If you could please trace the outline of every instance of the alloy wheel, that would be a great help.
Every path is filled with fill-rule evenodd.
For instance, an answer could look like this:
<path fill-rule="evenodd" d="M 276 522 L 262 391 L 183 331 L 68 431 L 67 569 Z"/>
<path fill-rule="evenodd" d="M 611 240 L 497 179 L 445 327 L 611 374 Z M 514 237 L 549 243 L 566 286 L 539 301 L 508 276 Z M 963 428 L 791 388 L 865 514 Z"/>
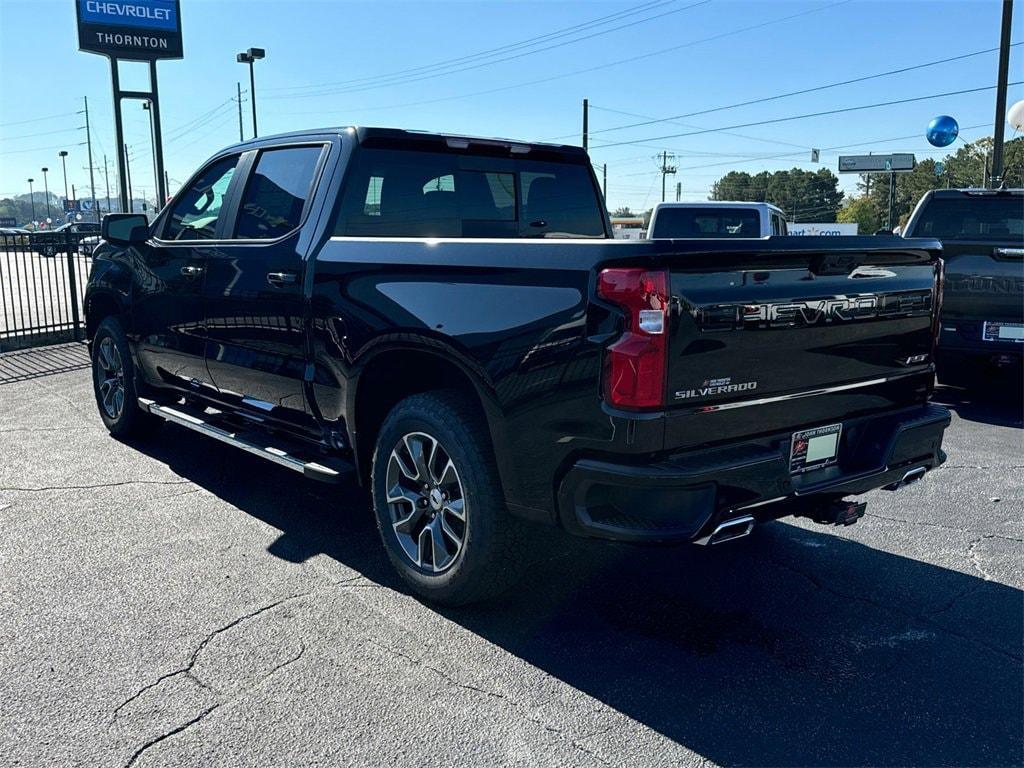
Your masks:
<path fill-rule="evenodd" d="M 408 433 L 397 442 L 389 457 L 386 478 L 386 492 L 391 522 L 400 547 L 407 558 L 419 568 L 435 574 L 443 572 L 453 565 L 462 550 L 467 531 L 466 500 L 458 471 L 450 455 L 434 437 L 422 432 Z"/>
<path fill-rule="evenodd" d="M 95 357 L 99 367 L 96 372 L 97 382 L 101 400 L 101 404 L 107 416 L 113 420 L 117 420 L 123 410 L 125 397 L 124 384 L 124 371 L 122 359 L 114 340 L 108 335 L 101 340 Z"/>

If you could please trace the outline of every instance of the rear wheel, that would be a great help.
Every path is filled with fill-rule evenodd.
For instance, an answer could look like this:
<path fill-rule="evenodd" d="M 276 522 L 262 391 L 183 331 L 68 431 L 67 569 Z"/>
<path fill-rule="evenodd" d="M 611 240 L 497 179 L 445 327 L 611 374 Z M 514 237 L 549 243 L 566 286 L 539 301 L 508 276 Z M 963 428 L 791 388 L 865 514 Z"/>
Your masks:
<path fill-rule="evenodd" d="M 160 425 L 161 420 L 140 409 L 137 404 L 137 386 L 136 371 L 124 330 L 117 316 L 109 316 L 99 324 L 92 345 L 92 364 L 94 391 L 101 418 L 110 433 L 119 437 L 135 437 L 151 432 Z"/>
<path fill-rule="evenodd" d="M 515 581 L 519 571 L 516 543 L 521 534 L 519 521 L 511 518 L 505 506 L 486 426 L 474 403 L 455 391 L 443 391 L 410 396 L 396 405 L 381 428 L 375 450 L 372 469 L 373 497 L 378 526 L 388 557 L 403 579 L 416 593 L 429 600 L 450 605 L 478 602 L 499 595 Z"/>

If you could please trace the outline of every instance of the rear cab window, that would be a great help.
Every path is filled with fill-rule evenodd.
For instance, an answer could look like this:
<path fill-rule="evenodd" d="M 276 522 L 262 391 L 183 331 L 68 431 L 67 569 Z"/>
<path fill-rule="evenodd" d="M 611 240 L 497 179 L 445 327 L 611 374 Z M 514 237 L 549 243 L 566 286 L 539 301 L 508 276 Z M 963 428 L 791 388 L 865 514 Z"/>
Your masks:
<path fill-rule="evenodd" d="M 1010 240 L 1024 241 L 1024 197 L 1016 195 L 978 194 L 965 194 L 957 197 L 934 196 L 926 205 L 916 223 L 913 235 L 953 241 L 960 240 L 970 241 L 981 240 L 1001 241 Z"/>
<path fill-rule="evenodd" d="M 677 208 L 667 207 L 658 211 L 652 238 L 665 239 L 709 238 L 760 238 L 760 212 L 755 209 L 736 208 L 700 207 Z"/>
<path fill-rule="evenodd" d="M 603 211 L 587 165 L 473 156 L 424 151 L 365 148 L 357 150 L 350 164 L 334 232 L 336 236 L 363 237 L 498 238 L 602 238 L 606 236 Z"/>

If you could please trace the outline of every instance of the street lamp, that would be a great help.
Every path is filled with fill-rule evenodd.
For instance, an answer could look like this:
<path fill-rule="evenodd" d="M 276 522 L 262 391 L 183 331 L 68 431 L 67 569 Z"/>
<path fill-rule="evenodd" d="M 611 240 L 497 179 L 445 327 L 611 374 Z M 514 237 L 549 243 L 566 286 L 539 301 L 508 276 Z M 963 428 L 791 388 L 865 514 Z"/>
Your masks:
<path fill-rule="evenodd" d="M 68 155 L 68 151 L 61 150 L 59 153 L 59 157 L 61 158 L 63 169 L 63 173 L 65 192 L 65 200 L 67 201 L 70 199 L 68 195 L 68 187 L 66 169 L 66 158 Z"/>
<path fill-rule="evenodd" d="M 36 221 L 36 218 L 34 206 L 34 194 L 32 185 L 35 179 L 32 178 L 27 179 L 30 189 L 30 194 L 31 216 L 33 223 Z"/>
<path fill-rule="evenodd" d="M 235 60 L 239 63 L 245 63 L 249 65 L 250 75 L 250 87 L 252 111 L 252 117 L 254 138 L 258 136 L 254 76 L 254 61 L 265 58 L 265 50 L 261 48 L 249 48 L 246 52 L 238 53 Z"/>
<path fill-rule="evenodd" d="M 45 200 L 47 208 L 47 219 L 51 220 L 51 213 L 48 186 L 48 179 L 47 174 L 49 169 L 44 166 L 41 170 L 43 174 L 45 194 Z M 47 222 L 49 225 L 50 221 Z"/>

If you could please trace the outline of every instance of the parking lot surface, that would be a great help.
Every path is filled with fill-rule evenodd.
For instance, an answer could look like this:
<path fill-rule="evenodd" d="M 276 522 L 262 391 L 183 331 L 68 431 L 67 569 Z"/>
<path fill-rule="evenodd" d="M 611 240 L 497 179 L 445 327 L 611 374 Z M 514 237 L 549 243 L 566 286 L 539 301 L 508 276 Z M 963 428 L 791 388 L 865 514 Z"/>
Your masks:
<path fill-rule="evenodd" d="M 529 765 L 1010 765 L 1022 763 L 1022 631 L 1024 616 L 1024 457 L 1019 391 L 989 394 L 994 405 L 973 405 L 954 390 L 940 389 L 938 399 L 954 408 L 946 465 L 906 491 L 870 493 L 866 518 L 842 530 L 793 520 L 764 525 L 748 538 L 718 547 L 640 549 L 573 540 L 542 530 L 529 576 L 506 601 L 486 608 L 438 611 L 404 593 L 387 566 L 364 493 L 354 486 L 327 487 L 170 425 L 154 440 L 128 445 L 108 437 L 96 413 L 83 347 L 63 346 L 0 362 L 0 765 Z"/>

